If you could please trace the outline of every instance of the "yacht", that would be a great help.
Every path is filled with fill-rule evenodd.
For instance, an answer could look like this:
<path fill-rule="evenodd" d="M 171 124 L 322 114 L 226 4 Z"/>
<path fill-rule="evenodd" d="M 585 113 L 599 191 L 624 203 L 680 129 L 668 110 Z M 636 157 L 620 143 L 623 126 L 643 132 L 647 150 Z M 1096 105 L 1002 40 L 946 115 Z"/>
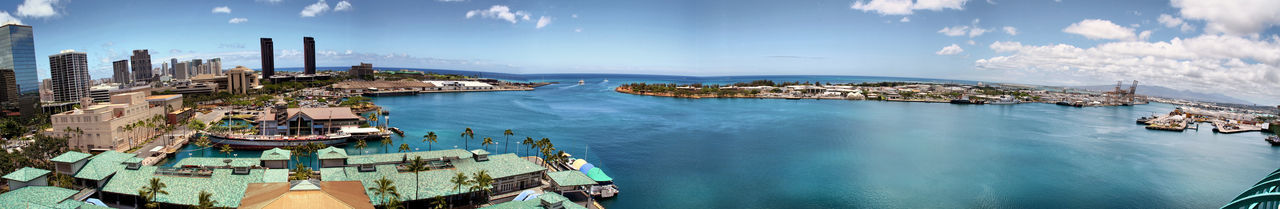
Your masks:
<path fill-rule="evenodd" d="M 579 80 L 578 83 L 578 85 L 584 85 L 585 81 L 583 80 Z"/>

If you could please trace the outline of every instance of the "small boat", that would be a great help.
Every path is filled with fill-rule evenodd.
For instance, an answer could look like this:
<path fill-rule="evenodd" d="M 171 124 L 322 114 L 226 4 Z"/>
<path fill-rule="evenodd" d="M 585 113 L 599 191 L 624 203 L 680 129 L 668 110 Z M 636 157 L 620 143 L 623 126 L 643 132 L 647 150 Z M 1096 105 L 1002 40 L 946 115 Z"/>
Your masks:
<path fill-rule="evenodd" d="M 602 81 L 606 83 L 610 81 L 608 79 L 604 79 L 604 80 Z"/>
<path fill-rule="evenodd" d="M 987 104 L 998 105 L 1005 105 L 1018 104 L 1021 102 L 1020 101 L 1009 95 L 1001 95 L 998 99 L 987 102 Z"/>
<path fill-rule="evenodd" d="M 1137 124 L 1143 124 L 1143 125 L 1147 124 L 1152 120 L 1156 118 L 1153 116 L 1143 116 L 1145 117 L 1141 117 L 1138 119 L 1136 121 Z"/>
<path fill-rule="evenodd" d="M 949 103 L 954 104 L 974 104 L 971 100 L 965 99 L 954 99 L 949 101 L 951 102 Z"/>
<path fill-rule="evenodd" d="M 583 80 L 579 80 L 578 83 L 578 85 L 584 85 L 585 83 L 585 81 Z"/>
<path fill-rule="evenodd" d="M 1280 146 L 1280 137 L 1276 136 L 1271 136 L 1264 139 L 1272 146 Z"/>
<path fill-rule="evenodd" d="M 403 131 L 395 127 L 392 127 L 388 129 L 399 136 L 403 137 L 404 133 Z"/>

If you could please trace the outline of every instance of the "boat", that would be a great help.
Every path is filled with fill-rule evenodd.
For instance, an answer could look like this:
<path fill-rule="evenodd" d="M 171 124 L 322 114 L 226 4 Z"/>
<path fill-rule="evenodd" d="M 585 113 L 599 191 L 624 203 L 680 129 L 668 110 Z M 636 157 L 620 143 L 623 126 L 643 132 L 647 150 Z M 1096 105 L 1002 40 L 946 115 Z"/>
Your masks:
<path fill-rule="evenodd" d="M 951 102 L 949 103 L 954 104 L 974 104 L 971 100 L 965 99 L 954 99 L 949 101 Z"/>
<path fill-rule="evenodd" d="M 602 81 L 606 83 L 610 81 L 608 79 L 604 79 L 604 80 Z"/>
<path fill-rule="evenodd" d="M 998 105 L 1005 105 L 1018 104 L 1021 102 L 1020 101 L 1009 95 L 1001 95 L 998 99 L 987 102 L 987 104 Z"/>
<path fill-rule="evenodd" d="M 579 80 L 578 83 L 578 85 L 584 85 L 585 83 L 585 81 L 583 80 Z"/>
<path fill-rule="evenodd" d="M 612 178 L 605 174 L 602 169 L 597 167 L 583 159 L 569 158 L 563 166 L 576 171 L 582 172 L 597 183 L 596 185 L 592 185 L 587 191 L 590 195 L 602 198 L 608 198 L 616 196 L 619 192 L 617 185 L 613 183 Z"/>
<path fill-rule="evenodd" d="M 1136 121 L 1137 124 L 1141 124 L 1146 125 L 1144 124 L 1149 124 L 1150 121 L 1155 119 L 1157 117 L 1153 116 L 1143 116 L 1145 117 L 1141 117 L 1138 119 Z"/>
<path fill-rule="evenodd" d="M 401 130 L 395 127 L 392 127 L 388 129 L 399 136 L 403 137 L 404 136 L 404 132 Z"/>
<path fill-rule="evenodd" d="M 1280 146 L 1280 137 L 1276 136 L 1271 136 L 1264 139 L 1272 146 Z"/>
<path fill-rule="evenodd" d="M 208 137 L 213 144 L 220 145 L 226 145 L 236 149 L 259 150 L 264 150 L 274 148 L 304 145 L 311 143 L 316 143 L 328 146 L 334 146 L 346 143 L 353 136 L 344 133 L 321 135 L 288 136 L 272 135 L 250 135 L 228 134 L 213 134 L 201 132 L 200 135 Z"/>

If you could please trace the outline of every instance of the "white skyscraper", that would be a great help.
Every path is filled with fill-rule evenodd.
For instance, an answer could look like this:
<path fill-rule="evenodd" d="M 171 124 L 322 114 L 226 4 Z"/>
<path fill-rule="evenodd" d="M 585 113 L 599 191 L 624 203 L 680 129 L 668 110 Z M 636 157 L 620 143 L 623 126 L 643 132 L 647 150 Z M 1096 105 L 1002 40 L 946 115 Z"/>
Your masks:
<path fill-rule="evenodd" d="M 51 85 L 54 97 L 53 101 L 63 102 L 70 101 L 78 101 L 80 98 L 88 96 L 90 84 L 87 61 L 87 55 L 82 52 L 76 52 L 72 50 L 64 50 L 61 53 L 49 56 L 52 85 Z"/>

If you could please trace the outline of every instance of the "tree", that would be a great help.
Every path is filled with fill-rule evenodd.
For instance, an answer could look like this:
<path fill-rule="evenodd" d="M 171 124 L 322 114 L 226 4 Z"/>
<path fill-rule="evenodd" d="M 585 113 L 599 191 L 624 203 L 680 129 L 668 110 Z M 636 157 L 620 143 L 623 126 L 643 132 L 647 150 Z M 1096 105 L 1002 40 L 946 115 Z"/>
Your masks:
<path fill-rule="evenodd" d="M 368 143 L 363 140 L 359 140 L 355 146 L 355 148 L 360 149 L 361 153 L 364 154 L 364 148 L 366 148 Z"/>
<path fill-rule="evenodd" d="M 199 194 L 198 195 L 198 204 L 194 207 L 192 208 L 199 209 L 213 209 L 218 202 L 217 201 L 212 199 L 213 194 L 211 193 L 206 192 L 205 190 L 201 190 Z"/>
<path fill-rule="evenodd" d="M 481 170 L 476 173 L 474 173 L 472 177 L 470 190 L 474 192 L 481 192 L 483 199 L 487 201 L 492 188 L 492 184 L 494 180 L 488 175 L 487 170 Z"/>
<path fill-rule="evenodd" d="M 202 152 L 202 156 L 204 156 L 204 153 L 207 152 L 207 149 L 212 148 L 213 145 L 206 135 L 202 135 L 195 141 L 195 145 L 199 147 L 202 147 L 205 152 Z"/>
<path fill-rule="evenodd" d="M 393 142 L 391 138 L 389 137 L 383 137 L 380 141 L 384 148 L 384 153 L 386 153 L 389 151 L 387 150 L 389 145 L 393 144 Z"/>
<path fill-rule="evenodd" d="M 72 189 L 74 185 L 74 181 L 72 177 L 68 175 L 62 174 L 57 172 L 53 172 L 52 178 L 50 179 L 55 186 L 63 188 Z"/>
<path fill-rule="evenodd" d="M 431 149 L 431 144 L 436 143 L 437 141 L 438 136 L 433 132 L 428 132 L 428 134 L 424 135 L 423 142 L 425 142 L 429 144 L 429 152 Z"/>
<path fill-rule="evenodd" d="M 469 149 L 469 139 L 474 139 L 474 133 L 472 129 L 468 127 L 461 133 L 461 137 L 464 138 L 464 149 L 470 150 Z"/>
<path fill-rule="evenodd" d="M 377 180 L 374 182 L 375 186 L 373 187 L 369 187 L 368 190 L 378 197 L 381 202 L 386 206 L 388 202 L 387 198 L 399 199 L 399 194 L 396 187 L 392 181 L 383 176 L 382 178 Z"/>
<path fill-rule="evenodd" d="M 494 144 L 495 144 L 491 137 L 484 137 L 482 143 L 481 143 L 485 150 L 487 151 L 487 145 Z"/>
<path fill-rule="evenodd" d="M 444 198 L 443 196 L 436 196 L 432 202 L 431 204 L 435 206 L 431 207 L 434 209 L 443 209 L 447 208 L 447 202 Z"/>
<path fill-rule="evenodd" d="M 219 152 L 220 152 L 224 153 L 227 157 L 231 157 L 231 152 L 235 151 L 228 145 L 226 144 L 223 144 L 220 149 Z"/>
<path fill-rule="evenodd" d="M 454 177 L 451 178 L 449 182 L 453 184 L 453 190 L 455 191 L 459 191 L 459 189 L 463 188 L 470 184 L 470 182 L 469 178 L 466 174 L 459 172 L 457 172 Z"/>
<path fill-rule="evenodd" d="M 402 143 L 399 148 L 399 152 L 409 151 L 410 149 L 409 145 L 406 143 Z"/>
<path fill-rule="evenodd" d="M 412 160 L 411 160 L 407 166 L 406 166 L 408 170 L 414 173 L 415 177 L 415 199 L 420 198 L 419 190 L 420 184 L 419 180 L 420 176 L 418 175 L 420 171 L 425 171 L 429 169 L 428 163 L 424 160 L 423 160 L 421 156 L 417 156 Z"/>
<path fill-rule="evenodd" d="M 508 129 L 504 131 L 504 137 L 506 138 L 504 142 L 504 152 L 509 152 L 509 144 L 510 144 L 509 140 L 510 136 L 513 136 L 514 134 L 512 130 L 510 129 Z"/>
<path fill-rule="evenodd" d="M 152 178 L 147 185 L 143 186 L 139 191 L 141 196 L 145 198 L 147 202 L 144 206 L 148 208 L 159 208 L 159 203 L 155 202 L 158 195 L 163 194 L 168 195 L 168 192 L 163 189 L 167 187 L 166 183 L 161 182 L 160 178 Z"/>
<path fill-rule="evenodd" d="M 300 164 L 296 164 L 296 167 L 294 171 L 294 175 L 292 177 L 291 175 L 292 180 L 306 180 L 310 179 L 313 172 L 312 171 L 309 167 L 305 167 L 304 165 Z"/>
<path fill-rule="evenodd" d="M 529 156 L 529 149 L 531 149 L 535 147 L 536 143 L 531 137 L 525 137 L 527 138 L 520 143 L 525 144 L 523 145 L 527 146 L 525 154 L 527 156 Z"/>

